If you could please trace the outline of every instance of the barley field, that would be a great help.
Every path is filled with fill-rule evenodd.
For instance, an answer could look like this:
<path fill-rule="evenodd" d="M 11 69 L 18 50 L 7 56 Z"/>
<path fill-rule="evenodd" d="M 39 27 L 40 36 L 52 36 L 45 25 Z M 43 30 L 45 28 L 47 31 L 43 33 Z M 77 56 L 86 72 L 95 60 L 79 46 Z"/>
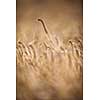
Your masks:
<path fill-rule="evenodd" d="M 16 95 L 16 99 L 19 100 L 83 100 L 83 42 L 82 35 L 83 37 L 82 24 L 82 10 L 81 6 L 82 0 L 75 0 L 77 1 L 71 0 L 58 0 L 58 4 L 56 2 L 57 0 L 41 0 L 17 0 L 17 24 L 16 37 L 17 35 L 16 44 Z M 48 4 L 48 8 L 46 9 L 43 7 L 47 7 Z M 57 14 L 58 18 L 54 16 Z M 68 17 L 65 17 L 67 13 Z M 58 11 L 57 9 L 58 6 Z"/>

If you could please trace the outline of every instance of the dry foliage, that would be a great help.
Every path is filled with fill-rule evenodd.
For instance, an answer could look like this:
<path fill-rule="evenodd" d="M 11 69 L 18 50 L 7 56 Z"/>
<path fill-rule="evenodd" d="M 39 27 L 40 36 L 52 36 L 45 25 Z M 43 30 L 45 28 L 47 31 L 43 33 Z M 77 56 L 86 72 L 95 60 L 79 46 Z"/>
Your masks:
<path fill-rule="evenodd" d="M 66 44 L 65 44 L 56 36 L 57 37 L 53 37 L 44 27 L 46 34 L 45 33 L 46 37 L 47 35 L 48 41 L 34 41 L 30 43 L 26 44 L 21 41 L 17 41 L 16 51 L 17 73 L 17 100 L 82 100 L 82 69 L 83 71 L 82 64 L 82 39 L 80 38 L 76 38 L 68 40 Z M 40 19 L 38 20 L 42 22 L 42 20 Z"/>

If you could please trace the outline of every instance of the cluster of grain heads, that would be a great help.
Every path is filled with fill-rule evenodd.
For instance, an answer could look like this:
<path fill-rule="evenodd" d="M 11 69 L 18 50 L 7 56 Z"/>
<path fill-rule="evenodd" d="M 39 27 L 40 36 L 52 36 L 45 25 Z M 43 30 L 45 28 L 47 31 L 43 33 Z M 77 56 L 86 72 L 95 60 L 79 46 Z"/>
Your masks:
<path fill-rule="evenodd" d="M 60 38 L 55 36 L 55 37 L 50 34 L 45 27 L 44 22 L 40 19 L 38 20 L 42 22 L 47 38 L 48 41 L 37 41 L 33 40 L 32 42 L 28 43 L 25 44 L 25 43 L 21 41 L 17 41 L 16 49 L 17 65 L 17 100 L 82 100 L 82 54 L 83 56 L 82 51 L 82 39 L 80 38 L 75 38 L 68 40 L 68 41 L 65 45 L 60 39 Z M 63 46 L 66 45 L 66 48 Z"/>
<path fill-rule="evenodd" d="M 22 67 L 26 69 L 22 69 L 25 70 L 29 70 L 28 72 L 26 71 L 19 74 L 28 73 L 27 75 L 24 75 L 24 77 L 28 77 L 29 79 L 30 80 L 25 80 L 29 83 L 27 83 L 32 89 L 33 87 L 33 93 L 34 91 L 36 96 L 37 95 L 38 98 L 43 98 L 42 100 L 46 97 L 49 98 L 53 97 L 50 95 L 54 92 L 45 92 L 49 90 L 47 89 L 53 87 L 55 92 L 56 90 L 57 92 L 58 93 L 54 95 L 58 95 L 59 98 L 61 98 L 69 93 L 68 90 L 73 87 L 70 86 L 74 86 L 74 81 L 78 81 L 75 79 L 79 79 L 79 77 L 83 78 L 79 75 L 81 75 L 82 71 L 80 70 L 82 66 L 81 50 L 78 45 L 74 42 L 68 43 L 68 48 L 66 50 L 67 52 L 63 54 L 62 52 L 58 53 L 54 50 L 46 45 L 46 42 L 45 45 L 44 45 L 44 42 L 42 45 L 45 46 L 45 48 L 43 51 L 39 49 L 43 49 L 42 48 L 36 49 L 38 48 L 34 45 L 36 44 L 26 45 L 22 46 L 23 43 L 22 42 L 20 46 L 20 44 L 18 41 L 17 52 L 17 58 L 20 63 L 19 66 L 17 64 L 17 67 L 24 66 Z M 38 87 L 42 88 L 42 90 L 38 89 L 40 90 L 38 91 L 42 91 L 36 94 L 37 89 L 35 91 L 34 88 L 37 88 L 35 85 L 34 81 L 38 82 L 37 84 L 41 83 L 42 81 L 42 84 L 46 84 L 47 88 L 46 91 L 44 85 L 40 87 L 40 86 Z M 44 98 L 39 95 L 42 93 L 44 93 Z M 32 77 L 34 77 L 34 79 L 30 79 Z M 30 75 L 29 74 L 29 73 L 33 75 L 32 76 Z M 41 81 L 36 81 L 39 79 Z M 16 79 L 19 80 L 19 79 L 20 78 Z M 24 83 L 22 84 L 27 84 L 25 83 Z M 46 100 L 51 100 L 49 99 L 48 99 Z M 57 100 L 62 100 L 60 99 L 59 99 Z M 42 51 L 40 52 L 38 51 Z M 30 69 L 27 69 L 28 68 Z M 33 85 L 30 85 L 31 84 Z M 69 86 L 69 89 L 68 88 Z"/>

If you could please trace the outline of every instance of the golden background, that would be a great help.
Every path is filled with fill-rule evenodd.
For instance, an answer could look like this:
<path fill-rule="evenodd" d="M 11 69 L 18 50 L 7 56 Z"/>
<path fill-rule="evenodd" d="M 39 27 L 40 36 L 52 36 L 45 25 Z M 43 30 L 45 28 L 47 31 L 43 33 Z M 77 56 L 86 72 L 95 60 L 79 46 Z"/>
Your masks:
<path fill-rule="evenodd" d="M 83 25 L 83 21 L 82 0 L 17 0 L 17 17 L 16 15 L 17 21 L 17 28 L 16 33 L 17 37 L 16 54 L 16 74 L 17 94 L 16 99 L 19 100 L 82 100 L 83 98 L 83 84 L 82 80 L 83 76 L 82 77 L 83 71 L 83 62 L 82 64 L 83 54 L 82 37 L 83 29 L 82 31 Z M 37 21 L 38 18 L 42 19 L 45 23 L 49 31 L 49 35 L 45 34 L 45 32 L 41 23 Z M 58 44 L 56 40 L 56 39 L 58 39 Z M 34 43 L 31 41 L 35 41 Z"/>
<path fill-rule="evenodd" d="M 38 22 L 37 21 L 38 18 L 42 18 L 45 22 L 48 28 L 49 31 L 50 29 L 51 34 L 57 34 L 64 40 L 68 39 L 69 38 L 77 37 L 82 36 L 82 12 L 82 0 L 17 0 L 17 40 L 21 40 L 25 42 L 29 42 L 33 40 L 35 36 L 36 36 L 43 39 L 44 31 L 40 23 Z"/>

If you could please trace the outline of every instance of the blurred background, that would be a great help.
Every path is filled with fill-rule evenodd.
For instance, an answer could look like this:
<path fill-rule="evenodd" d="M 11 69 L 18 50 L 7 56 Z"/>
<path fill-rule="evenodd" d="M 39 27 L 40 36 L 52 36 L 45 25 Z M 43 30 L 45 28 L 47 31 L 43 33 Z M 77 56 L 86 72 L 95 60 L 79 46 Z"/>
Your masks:
<path fill-rule="evenodd" d="M 81 0 L 16 0 L 17 4 L 17 16 L 16 14 L 17 22 L 17 40 L 22 40 L 22 41 L 27 43 L 32 41 L 35 38 L 44 39 L 44 32 L 43 28 L 39 22 L 36 20 L 39 18 L 43 19 L 47 26 L 51 34 L 56 34 L 60 36 L 63 40 L 64 41 L 70 38 L 77 37 L 83 36 L 82 35 L 82 27 L 83 11 L 82 6 L 83 1 Z"/>

